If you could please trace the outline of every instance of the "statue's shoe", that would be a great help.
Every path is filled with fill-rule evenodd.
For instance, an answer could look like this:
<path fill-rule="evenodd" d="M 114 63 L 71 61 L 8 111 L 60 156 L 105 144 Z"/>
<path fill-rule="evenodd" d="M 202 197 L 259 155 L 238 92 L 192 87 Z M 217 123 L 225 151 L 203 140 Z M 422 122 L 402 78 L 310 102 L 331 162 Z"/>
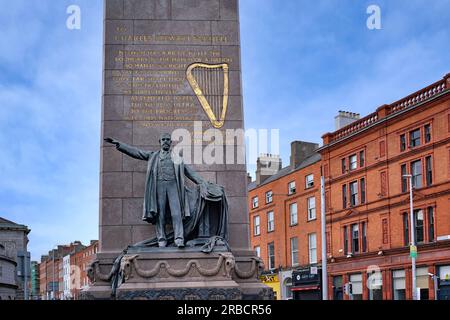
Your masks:
<path fill-rule="evenodd" d="M 184 248 L 185 246 L 184 241 L 182 240 L 177 240 L 176 239 L 175 244 L 178 248 Z"/>
<path fill-rule="evenodd" d="M 162 248 L 165 247 L 167 247 L 167 242 L 165 241 L 160 241 L 159 243 L 158 241 L 158 246 Z"/>

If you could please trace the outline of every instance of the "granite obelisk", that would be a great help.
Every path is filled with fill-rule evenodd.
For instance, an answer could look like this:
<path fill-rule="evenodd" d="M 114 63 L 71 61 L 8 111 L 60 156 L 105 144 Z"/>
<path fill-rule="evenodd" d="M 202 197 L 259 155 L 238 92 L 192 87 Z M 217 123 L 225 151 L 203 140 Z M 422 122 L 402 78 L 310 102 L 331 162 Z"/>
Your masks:
<path fill-rule="evenodd" d="M 183 150 L 183 158 L 190 160 L 192 168 L 205 179 L 224 187 L 228 198 L 229 210 L 229 243 L 236 269 L 231 276 L 241 292 L 241 298 L 266 298 L 269 294 L 267 288 L 257 281 L 259 261 L 250 247 L 248 214 L 246 190 L 247 180 L 245 158 L 243 109 L 241 83 L 240 41 L 238 0 L 105 0 L 104 33 L 104 64 L 103 79 L 101 168 L 100 177 L 100 246 L 95 267 L 99 274 L 95 277 L 93 286 L 88 290 L 90 298 L 108 298 L 108 275 L 115 258 L 128 246 L 153 237 L 155 233 L 154 227 L 141 219 L 145 186 L 146 164 L 125 156 L 103 141 L 105 137 L 113 137 L 125 143 L 147 150 L 155 150 L 159 148 L 160 133 L 172 133 L 174 140 L 179 136 L 179 145 L 187 146 Z"/>

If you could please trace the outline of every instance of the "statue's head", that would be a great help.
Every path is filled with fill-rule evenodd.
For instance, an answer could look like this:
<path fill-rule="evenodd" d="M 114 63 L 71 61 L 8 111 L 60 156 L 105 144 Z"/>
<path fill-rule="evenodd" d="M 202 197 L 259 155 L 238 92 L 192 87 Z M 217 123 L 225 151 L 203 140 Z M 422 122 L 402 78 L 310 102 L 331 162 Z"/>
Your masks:
<path fill-rule="evenodd" d="M 163 133 L 162 135 L 161 133 L 160 140 L 159 140 L 162 150 L 167 151 L 169 151 L 171 147 L 172 143 L 171 135 L 167 133 Z"/>

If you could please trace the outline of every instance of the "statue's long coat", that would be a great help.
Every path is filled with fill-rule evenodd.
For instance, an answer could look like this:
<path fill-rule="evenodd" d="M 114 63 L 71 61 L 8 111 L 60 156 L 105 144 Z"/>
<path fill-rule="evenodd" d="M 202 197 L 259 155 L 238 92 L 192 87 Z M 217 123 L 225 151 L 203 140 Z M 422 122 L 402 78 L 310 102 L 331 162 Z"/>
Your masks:
<path fill-rule="evenodd" d="M 143 220 L 155 224 L 156 222 L 156 218 L 160 213 L 158 212 L 157 197 L 157 186 L 158 166 L 160 154 L 161 151 L 154 152 L 141 150 L 123 143 L 119 143 L 117 149 L 133 158 L 140 160 L 148 161 L 143 210 Z M 183 218 L 190 215 L 189 201 L 186 196 L 185 185 L 185 176 L 197 184 L 200 184 L 203 180 L 199 175 L 187 166 L 184 163 L 182 158 L 173 153 L 171 155 L 174 165 L 176 179 L 182 212 L 181 213 Z"/>

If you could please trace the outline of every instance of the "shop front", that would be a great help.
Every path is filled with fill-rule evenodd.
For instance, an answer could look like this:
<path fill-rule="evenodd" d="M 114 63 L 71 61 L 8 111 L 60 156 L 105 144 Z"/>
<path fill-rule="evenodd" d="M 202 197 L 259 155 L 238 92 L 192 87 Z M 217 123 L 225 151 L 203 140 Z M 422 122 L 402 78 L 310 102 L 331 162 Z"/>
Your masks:
<path fill-rule="evenodd" d="M 450 265 L 447 266 L 441 266 L 440 265 L 439 270 L 438 299 L 439 300 L 450 300 Z"/>
<path fill-rule="evenodd" d="M 321 276 L 320 278 L 321 270 L 315 267 L 306 269 L 293 271 L 292 276 L 292 286 L 293 300 L 322 300 L 321 287 Z"/>
<path fill-rule="evenodd" d="M 264 284 L 273 289 L 275 299 L 277 300 L 281 300 L 281 289 L 278 274 L 268 274 L 264 275 L 264 274 L 260 276 L 260 279 Z"/>

